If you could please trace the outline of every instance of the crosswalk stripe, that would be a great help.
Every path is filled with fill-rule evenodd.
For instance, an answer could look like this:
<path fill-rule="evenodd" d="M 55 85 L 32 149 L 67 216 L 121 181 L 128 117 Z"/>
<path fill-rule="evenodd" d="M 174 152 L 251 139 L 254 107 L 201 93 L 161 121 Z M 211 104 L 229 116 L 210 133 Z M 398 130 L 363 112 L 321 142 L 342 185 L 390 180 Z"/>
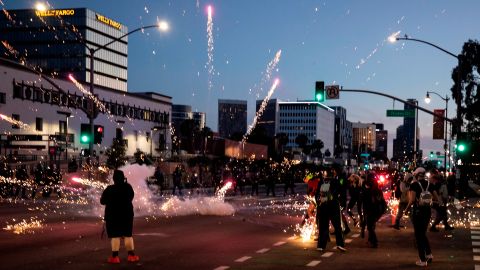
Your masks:
<path fill-rule="evenodd" d="M 480 246 L 480 242 L 478 241 L 472 241 L 472 246 Z"/>
<path fill-rule="evenodd" d="M 280 246 L 286 243 L 287 242 L 281 241 L 278 242 L 272 245 L 275 246 Z"/>
<path fill-rule="evenodd" d="M 314 267 L 318 265 L 318 264 L 322 262 L 319 260 L 314 260 L 310 262 L 305 266 L 312 267 Z"/>
<path fill-rule="evenodd" d="M 238 259 L 234 261 L 236 262 L 244 262 L 252 258 L 253 257 L 248 256 L 244 256 Z"/>
<path fill-rule="evenodd" d="M 353 240 L 354 239 L 345 239 L 345 243 L 351 243 Z"/>
<path fill-rule="evenodd" d="M 215 270 L 225 270 L 231 268 L 228 266 L 220 266 L 214 269 Z"/>
<path fill-rule="evenodd" d="M 480 253 L 480 248 L 473 248 L 473 253 Z"/>
<path fill-rule="evenodd" d="M 264 253 L 270 250 L 269 248 L 262 248 L 264 249 L 257 250 L 256 253 Z"/>
<path fill-rule="evenodd" d="M 480 261 L 480 256 L 474 255 L 473 258 L 474 261 Z"/>
<path fill-rule="evenodd" d="M 353 233 L 352 238 L 357 238 L 361 235 L 357 233 L 358 234 L 354 234 Z"/>
<path fill-rule="evenodd" d="M 470 229 L 473 230 L 480 230 L 480 227 L 476 226 L 471 226 Z"/>
<path fill-rule="evenodd" d="M 471 234 L 480 234 L 480 231 L 471 231 Z"/>
<path fill-rule="evenodd" d="M 333 252 L 325 252 L 325 253 L 320 256 L 322 257 L 329 257 L 333 255 Z"/>
<path fill-rule="evenodd" d="M 480 265 L 475 265 L 475 270 L 480 270 Z"/>
<path fill-rule="evenodd" d="M 472 235 L 471 238 L 473 240 L 480 240 L 480 235 Z"/>

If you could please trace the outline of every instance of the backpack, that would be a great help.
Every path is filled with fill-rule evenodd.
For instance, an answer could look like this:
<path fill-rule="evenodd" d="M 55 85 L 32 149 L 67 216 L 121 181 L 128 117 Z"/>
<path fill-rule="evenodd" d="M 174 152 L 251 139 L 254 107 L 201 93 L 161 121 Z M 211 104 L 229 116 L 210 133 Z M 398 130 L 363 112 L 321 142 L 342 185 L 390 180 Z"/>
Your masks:
<path fill-rule="evenodd" d="M 318 188 L 316 194 L 317 195 L 316 202 L 317 200 L 317 205 L 319 205 L 326 202 L 330 199 L 331 196 L 330 191 L 330 181 L 327 183 L 322 183 Z"/>
<path fill-rule="evenodd" d="M 419 206 L 429 206 L 431 205 L 433 201 L 433 197 L 431 193 L 428 190 L 430 182 L 428 182 L 427 186 L 428 187 L 424 190 L 420 182 L 418 182 L 422 190 L 422 191 L 420 194 L 420 196 L 418 202 Z"/>

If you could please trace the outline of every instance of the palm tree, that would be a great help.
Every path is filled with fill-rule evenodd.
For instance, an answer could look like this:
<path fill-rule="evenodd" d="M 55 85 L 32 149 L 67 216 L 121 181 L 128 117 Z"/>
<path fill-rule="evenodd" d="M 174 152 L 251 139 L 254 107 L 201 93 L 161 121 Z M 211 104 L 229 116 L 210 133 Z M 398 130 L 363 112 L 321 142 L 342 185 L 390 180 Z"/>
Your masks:
<path fill-rule="evenodd" d="M 299 134 L 295 139 L 295 143 L 302 149 L 302 153 L 304 151 L 307 145 L 308 141 L 308 137 L 304 134 Z"/>

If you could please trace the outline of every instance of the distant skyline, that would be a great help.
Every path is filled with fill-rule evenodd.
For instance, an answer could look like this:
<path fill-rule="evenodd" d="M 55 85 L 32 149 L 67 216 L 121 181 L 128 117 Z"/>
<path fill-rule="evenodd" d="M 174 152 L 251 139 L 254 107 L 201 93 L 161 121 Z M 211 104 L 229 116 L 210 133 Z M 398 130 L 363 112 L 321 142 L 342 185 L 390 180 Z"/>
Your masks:
<path fill-rule="evenodd" d="M 166 1 L 87 0 L 67 1 L 52 0 L 48 2 L 51 8 L 84 7 L 94 10 L 127 26 L 132 30 L 140 26 L 154 24 L 158 18 L 168 20 L 171 30 L 167 33 L 150 30 L 129 36 L 129 57 L 128 88 L 130 92 L 152 91 L 171 96 L 174 104 L 191 105 L 193 110 L 207 113 L 207 126 L 217 131 L 217 99 L 248 100 L 248 125 L 253 121 L 256 100 L 265 98 L 274 78 L 280 78 L 280 83 L 272 97 L 287 101 L 312 99 L 316 80 L 323 80 L 327 84 L 338 84 L 347 89 L 366 89 L 383 92 L 405 99 L 417 98 L 420 105 L 430 110 L 445 108 L 445 102 L 433 94 L 430 105 L 423 102 L 427 90 L 451 97 L 451 71 L 456 65 L 456 59 L 427 45 L 414 42 L 389 43 L 386 37 L 395 32 L 434 43 L 455 54 L 459 54 L 465 41 L 479 39 L 480 2 L 474 0 L 452 1 L 445 0 L 405 1 L 340 1 L 264 0 L 220 1 L 188 0 Z M 396 128 L 404 122 L 402 118 L 386 118 L 386 109 L 403 109 L 403 104 L 378 96 L 353 93 L 341 93 L 340 100 L 324 102 L 328 106 L 344 106 L 347 110 L 347 119 L 352 122 L 383 123 L 389 134 L 388 154 L 391 158 Z M 421 149 L 426 157 L 430 151 L 443 151 L 443 140 L 432 141 L 432 116 L 420 112 L 419 119 Z M 213 66 L 215 73 L 209 73 L 207 65 L 207 5 L 212 5 L 213 31 Z M 0 5 L 4 9 L 33 8 L 37 0 L 3 0 Z M 267 81 L 264 72 L 280 49 L 281 56 Z M 456 108 L 454 101 L 449 102 L 449 117 L 454 117 Z"/>

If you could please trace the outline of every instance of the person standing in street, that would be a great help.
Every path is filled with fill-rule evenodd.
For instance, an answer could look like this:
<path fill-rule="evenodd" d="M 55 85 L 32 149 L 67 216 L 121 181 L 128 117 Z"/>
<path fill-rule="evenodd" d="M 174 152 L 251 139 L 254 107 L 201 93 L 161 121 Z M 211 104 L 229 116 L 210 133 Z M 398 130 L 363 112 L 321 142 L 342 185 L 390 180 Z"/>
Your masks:
<path fill-rule="evenodd" d="M 158 187 L 160 196 L 164 195 L 163 194 L 164 188 L 164 175 L 162 171 L 161 170 L 160 166 L 158 165 L 156 168 L 154 175 L 155 180 Z"/>
<path fill-rule="evenodd" d="M 384 199 L 383 194 L 378 185 L 375 173 L 368 173 L 364 182 L 362 186 L 362 196 L 361 194 L 363 210 L 364 218 L 364 223 L 362 226 L 362 232 L 366 226 L 368 233 L 368 241 L 367 243 L 369 247 L 374 248 L 378 248 L 378 241 L 375 230 L 377 222 L 380 218 L 386 211 L 386 203 Z"/>
<path fill-rule="evenodd" d="M 448 219 L 447 204 L 449 199 L 448 190 L 446 182 L 440 173 L 432 173 L 430 178 L 430 182 L 434 185 L 439 197 L 439 201 L 434 203 L 432 206 L 436 213 L 435 218 L 430 228 L 430 232 L 437 232 L 439 231 L 436 226 L 441 222 L 442 222 L 446 231 L 454 230 L 454 228 L 448 224 Z"/>
<path fill-rule="evenodd" d="M 400 230 L 400 221 L 408 204 L 408 197 L 410 184 L 413 179 L 413 175 L 412 174 L 407 172 L 404 176 L 402 182 L 401 180 L 399 184 L 400 198 L 398 198 L 399 201 L 397 213 L 395 220 L 395 224 L 393 225 L 393 229 Z"/>
<path fill-rule="evenodd" d="M 139 261 L 139 256 L 134 253 L 134 244 L 132 236 L 134 214 L 132 201 L 134 197 L 134 192 L 132 186 L 127 181 L 122 170 L 115 170 L 113 176 L 114 184 L 107 187 L 102 194 L 100 201 L 101 205 L 105 205 L 105 219 L 107 235 L 111 240 L 112 256 L 108 258 L 108 263 L 116 264 L 120 263 L 119 255 L 120 243 L 120 239 L 124 238 L 124 244 L 128 252 L 127 262 L 135 262 Z"/>
<path fill-rule="evenodd" d="M 411 184 L 409 190 L 409 201 L 405 211 L 409 211 L 412 207 L 411 218 L 414 228 L 414 234 L 417 245 L 418 253 L 420 260 L 416 262 L 416 266 L 426 267 L 428 263 L 433 262 L 433 257 L 428 238 L 426 234 L 431 215 L 431 203 L 438 198 L 437 194 L 433 185 L 425 179 L 425 168 L 419 167 L 414 172 L 414 179 Z"/>
<path fill-rule="evenodd" d="M 178 165 L 173 173 L 173 184 L 172 195 L 175 195 L 176 188 L 178 187 L 179 193 L 179 195 L 183 195 L 182 192 L 182 170 L 180 166 L 181 165 Z"/>
<path fill-rule="evenodd" d="M 335 230 L 336 242 L 336 249 L 343 252 L 348 251 L 345 247 L 344 238 L 341 226 L 341 212 L 339 200 L 339 185 L 338 181 L 335 177 L 333 170 L 329 170 L 325 178 L 321 178 L 319 182 L 315 197 L 317 204 L 317 218 L 319 230 L 319 238 L 317 244 L 317 250 L 324 251 L 329 237 L 329 223 L 331 222 Z"/>

